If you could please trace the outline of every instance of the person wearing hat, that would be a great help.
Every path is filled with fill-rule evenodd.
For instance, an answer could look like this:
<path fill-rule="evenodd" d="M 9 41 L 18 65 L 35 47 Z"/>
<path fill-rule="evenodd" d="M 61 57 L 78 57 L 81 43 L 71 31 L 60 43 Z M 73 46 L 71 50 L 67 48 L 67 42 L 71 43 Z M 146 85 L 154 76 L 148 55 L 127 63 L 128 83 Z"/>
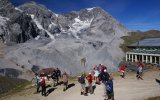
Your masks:
<path fill-rule="evenodd" d="M 89 91 L 92 95 L 93 93 L 92 80 L 93 78 L 91 73 L 89 73 L 86 77 L 86 78 L 88 82 Z"/>

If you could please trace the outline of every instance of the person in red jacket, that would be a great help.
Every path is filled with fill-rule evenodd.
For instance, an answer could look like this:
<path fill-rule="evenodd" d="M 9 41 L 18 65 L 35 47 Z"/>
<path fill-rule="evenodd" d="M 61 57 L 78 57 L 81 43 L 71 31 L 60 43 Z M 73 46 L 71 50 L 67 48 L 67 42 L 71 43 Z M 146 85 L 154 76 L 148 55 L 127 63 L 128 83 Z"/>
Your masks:
<path fill-rule="evenodd" d="M 121 73 L 121 75 L 120 73 L 121 78 L 125 78 L 125 73 L 126 67 L 127 66 L 123 65 L 122 66 L 121 65 L 119 69 Z"/>
<path fill-rule="evenodd" d="M 46 96 L 46 84 L 45 79 L 46 78 L 42 77 L 41 85 L 42 89 L 41 94 L 42 92 L 42 96 Z"/>
<path fill-rule="evenodd" d="M 93 79 L 93 78 L 91 74 L 90 72 L 86 77 L 87 81 L 88 81 L 89 89 L 90 93 L 93 94 L 92 79 Z"/>

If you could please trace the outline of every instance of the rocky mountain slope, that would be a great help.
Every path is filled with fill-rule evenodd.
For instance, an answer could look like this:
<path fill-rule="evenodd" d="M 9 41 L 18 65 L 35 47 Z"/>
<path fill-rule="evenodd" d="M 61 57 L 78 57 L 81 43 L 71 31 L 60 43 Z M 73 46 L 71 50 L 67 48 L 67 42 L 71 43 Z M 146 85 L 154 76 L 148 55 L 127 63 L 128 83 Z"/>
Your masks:
<path fill-rule="evenodd" d="M 63 14 L 57 14 L 47 9 L 44 5 L 38 4 L 34 2 L 29 2 L 22 5 L 18 7 L 14 7 L 8 0 L 1 0 L 0 5 L 0 35 L 2 40 L 8 45 L 5 50 L 6 51 L 4 59 L 13 62 L 17 66 L 16 69 L 23 66 L 23 68 L 30 70 L 33 65 L 37 65 L 43 67 L 58 67 L 63 70 L 67 71 L 69 73 L 74 75 L 80 73 L 80 71 L 89 70 L 93 66 L 101 63 L 106 65 L 111 70 L 116 70 L 118 64 L 124 56 L 124 54 L 119 46 L 124 42 L 120 37 L 127 35 L 128 30 L 121 24 L 113 18 L 110 14 L 106 12 L 102 9 L 98 7 L 83 9 L 79 11 L 73 11 L 69 13 Z M 80 65 L 80 59 L 86 57 L 86 66 Z"/>

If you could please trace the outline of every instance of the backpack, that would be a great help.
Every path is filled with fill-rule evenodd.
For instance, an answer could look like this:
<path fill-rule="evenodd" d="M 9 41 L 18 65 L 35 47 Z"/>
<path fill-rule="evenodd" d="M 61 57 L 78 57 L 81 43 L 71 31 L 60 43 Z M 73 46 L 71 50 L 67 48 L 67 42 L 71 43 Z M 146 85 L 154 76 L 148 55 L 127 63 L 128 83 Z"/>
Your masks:
<path fill-rule="evenodd" d="M 113 91 L 113 83 L 110 79 L 107 83 L 106 81 L 106 88 L 107 92 L 112 93 Z"/>
<path fill-rule="evenodd" d="M 109 79 L 109 74 L 107 72 L 105 73 L 101 74 L 103 73 L 99 74 L 99 76 L 98 76 L 101 81 L 108 81 Z"/>
<path fill-rule="evenodd" d="M 36 84 L 40 83 L 40 77 L 38 76 L 34 77 L 36 78 Z"/>
<path fill-rule="evenodd" d="M 108 83 L 106 87 L 107 91 L 111 92 L 112 90 L 110 85 Z"/>
<path fill-rule="evenodd" d="M 92 82 L 92 77 L 93 76 L 89 75 L 85 78 L 89 81 L 87 82 Z"/>
<path fill-rule="evenodd" d="M 56 79 L 56 75 L 57 77 L 56 72 L 53 72 L 51 76 L 52 79 Z"/>
<path fill-rule="evenodd" d="M 41 84 L 42 87 L 45 86 L 45 79 L 42 79 Z"/>
<path fill-rule="evenodd" d="M 83 78 L 82 76 L 78 78 L 78 82 L 82 84 L 86 83 L 85 82 L 84 76 Z"/>

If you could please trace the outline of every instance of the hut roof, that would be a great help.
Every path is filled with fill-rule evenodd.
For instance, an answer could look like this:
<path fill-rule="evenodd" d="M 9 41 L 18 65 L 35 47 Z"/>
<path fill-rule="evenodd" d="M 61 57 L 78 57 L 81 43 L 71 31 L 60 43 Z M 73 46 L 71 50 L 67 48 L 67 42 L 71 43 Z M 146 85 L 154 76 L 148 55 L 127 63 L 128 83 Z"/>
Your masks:
<path fill-rule="evenodd" d="M 137 42 L 130 45 L 127 47 L 160 47 L 160 41 L 159 43 L 160 39 L 158 36 L 157 38 L 153 37 L 154 38 L 145 38 L 139 41 L 137 41 Z"/>

